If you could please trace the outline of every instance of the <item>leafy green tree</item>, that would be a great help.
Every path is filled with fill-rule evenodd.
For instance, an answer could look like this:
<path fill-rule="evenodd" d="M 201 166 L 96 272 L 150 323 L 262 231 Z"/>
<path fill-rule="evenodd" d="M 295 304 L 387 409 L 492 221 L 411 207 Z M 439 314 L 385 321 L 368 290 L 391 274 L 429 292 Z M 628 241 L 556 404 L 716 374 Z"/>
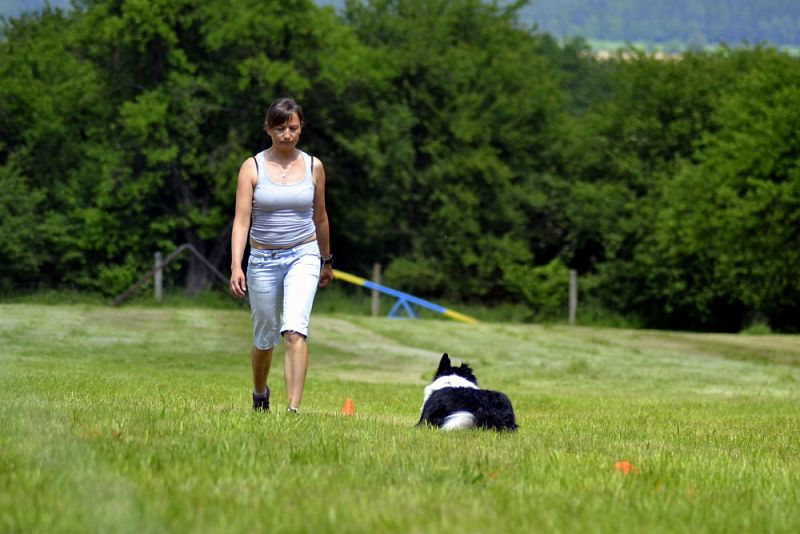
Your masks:
<path fill-rule="evenodd" d="M 800 329 L 800 215 L 800 142 L 797 137 L 800 125 L 797 103 L 800 99 L 800 60 L 767 50 L 753 52 L 755 66 L 722 96 L 713 115 L 715 130 L 704 137 L 694 162 L 687 162 L 672 179 L 664 182 L 653 232 L 637 251 L 636 261 L 646 268 L 638 269 L 645 286 L 639 306 L 660 308 L 667 326 L 737 330 L 753 319 L 767 319 L 774 328 L 785 330 Z"/>
<path fill-rule="evenodd" d="M 515 5 L 504 8 L 472 0 L 348 2 L 347 19 L 363 42 L 381 55 L 384 69 L 359 106 L 351 113 L 358 128 L 350 145 L 355 169 L 364 170 L 353 178 L 357 192 L 351 216 L 363 218 L 365 260 L 392 261 L 385 276 L 408 290 L 418 290 L 434 295 L 491 298 L 508 294 L 504 268 L 516 265 L 534 266 L 530 243 L 536 239 L 537 182 L 548 164 L 552 125 L 565 102 L 558 73 L 538 51 L 538 39 L 518 25 Z M 375 103 L 365 108 L 363 101 Z"/>
<path fill-rule="evenodd" d="M 554 175 L 572 178 L 565 182 L 554 178 L 552 186 L 561 190 L 547 195 L 551 199 L 559 199 L 564 229 L 560 254 L 567 264 L 597 279 L 588 284 L 593 294 L 611 310 L 632 313 L 651 326 L 737 330 L 749 314 L 770 314 L 753 308 L 756 298 L 744 299 L 731 282 L 726 289 L 719 282 L 720 274 L 706 267 L 719 262 L 708 255 L 727 254 L 707 247 L 707 238 L 690 230 L 693 224 L 719 218 L 707 209 L 697 222 L 684 216 L 689 204 L 701 196 L 683 182 L 670 195 L 664 192 L 704 151 L 700 149 L 722 134 L 723 123 L 717 117 L 719 105 L 737 91 L 742 79 L 767 69 L 773 55 L 784 58 L 774 64 L 783 68 L 794 60 L 765 49 L 735 51 L 724 49 L 716 53 L 691 53 L 676 61 L 662 61 L 642 53 L 629 54 L 605 65 L 613 75 L 610 90 L 565 124 L 571 134 L 564 136 L 562 163 Z M 746 94 L 756 104 L 779 111 L 772 99 L 754 90 Z M 747 136 L 768 142 L 770 127 L 765 125 Z M 694 248 L 680 242 L 676 236 L 695 235 Z M 732 229 L 743 225 L 732 219 L 725 222 Z M 710 164 L 702 172 L 718 174 Z M 713 192 L 717 184 L 712 181 L 707 188 Z M 737 126 L 745 128 L 746 119 Z M 789 312 L 776 312 L 783 317 Z"/>
<path fill-rule="evenodd" d="M 85 1 L 67 15 L 51 9 L 10 22 L 1 45 L 3 98 L 11 104 L 3 109 L 3 180 L 22 179 L 14 191 L 31 191 L 29 198 L 38 208 L 36 232 L 43 250 L 38 266 L 43 284 L 73 284 L 115 295 L 151 264 L 153 251 L 167 251 L 187 241 L 217 265 L 226 265 L 237 170 L 243 159 L 263 147 L 262 116 L 269 102 L 288 93 L 302 99 L 315 83 L 338 84 L 334 96 L 344 87 L 338 78 L 346 69 L 347 47 L 357 44 L 349 30 L 336 20 L 332 11 L 319 9 L 310 1 L 273 2 L 167 1 L 126 0 L 117 2 Z M 211 278 L 203 265 L 190 256 L 186 276 L 189 289 L 201 289 Z M 267 9 L 269 17 L 253 16 Z"/>
<path fill-rule="evenodd" d="M 9 293 L 22 281 L 34 279 L 42 260 L 39 248 L 35 245 L 39 239 L 37 228 L 37 216 L 43 195 L 40 191 L 32 191 L 26 180 L 9 165 L 0 167 L 0 257 L 4 258 L 0 264 L 0 293 Z"/>
<path fill-rule="evenodd" d="M 70 52 L 74 36 L 74 24 L 62 11 L 47 9 L 35 15 L 28 15 L 4 24 L 0 50 L 0 134 L 0 178 L 3 192 L 0 196 L 0 211 L 3 215 L 0 231 L 4 259 L 0 268 L 5 285 L 28 290 L 67 280 L 89 262 L 74 247 L 84 230 L 79 212 L 91 198 L 76 179 L 82 175 L 77 170 L 90 156 L 92 148 L 87 141 L 93 134 L 86 118 L 96 117 L 103 107 L 93 90 L 100 83 L 92 66 Z M 98 180 L 98 175 L 88 175 L 85 181 Z"/>
<path fill-rule="evenodd" d="M 294 17 L 315 9 L 311 2 L 275 5 L 270 17 L 253 19 L 258 6 L 254 1 L 237 3 L 172 1 L 141 2 L 130 0 L 116 3 L 92 2 L 80 18 L 83 49 L 93 64 L 99 67 L 107 84 L 103 89 L 116 111 L 105 134 L 104 159 L 109 162 L 107 176 L 116 175 L 111 184 L 95 191 L 94 209 L 104 228 L 114 229 L 115 243 L 103 272 L 119 286 L 130 282 L 133 268 L 141 268 L 143 250 L 170 249 L 186 241 L 217 265 L 227 254 L 233 194 L 238 163 L 257 146 L 256 135 L 265 104 L 278 92 L 303 90 L 309 83 L 288 58 L 304 47 L 302 39 L 286 39 Z M 197 259 L 188 257 L 187 285 L 192 291 L 202 288 L 211 277 Z M 136 254 L 139 259 L 129 258 L 126 251 Z"/>
<path fill-rule="evenodd" d="M 560 253 L 567 264 L 584 274 L 594 272 L 601 263 L 629 259 L 632 248 L 647 232 L 652 220 L 647 208 L 651 193 L 658 189 L 659 181 L 672 174 L 681 160 L 692 157 L 696 143 L 705 132 L 712 128 L 710 117 L 718 95 L 735 79 L 740 69 L 723 54 L 688 53 L 680 60 L 664 61 L 641 51 L 630 49 L 613 60 L 601 63 L 593 78 L 603 89 L 584 111 L 562 121 L 560 161 L 553 173 L 563 180 L 553 180 L 553 186 L 564 190 L 551 195 L 561 199 L 558 209 L 562 216 L 564 229 L 560 241 L 563 247 Z"/>

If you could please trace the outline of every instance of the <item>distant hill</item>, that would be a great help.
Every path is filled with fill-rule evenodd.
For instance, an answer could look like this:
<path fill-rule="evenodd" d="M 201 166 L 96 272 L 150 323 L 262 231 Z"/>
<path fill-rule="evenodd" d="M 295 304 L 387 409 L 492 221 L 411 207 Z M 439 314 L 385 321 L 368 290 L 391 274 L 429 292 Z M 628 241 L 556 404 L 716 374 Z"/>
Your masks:
<path fill-rule="evenodd" d="M 520 12 L 523 22 L 560 38 L 581 36 L 590 41 L 603 41 L 645 43 L 675 50 L 687 48 L 701 48 L 722 43 L 736 45 L 745 42 L 752 44 L 767 42 L 774 45 L 800 47 L 800 0 L 533 0 Z M 16 16 L 24 10 L 37 9 L 46 4 L 45 0 L 0 0 L 0 15 Z M 318 4 L 342 8 L 345 0 L 317 0 Z M 69 8 L 69 0 L 49 0 L 50 5 Z"/>
<path fill-rule="evenodd" d="M 560 37 L 578 36 L 596 40 L 642 42 L 682 47 L 701 48 L 722 43 L 736 45 L 745 42 L 752 44 L 767 42 L 774 45 L 800 46 L 800 0 L 539 0 L 535 0 L 522 11 L 522 19 L 529 23 L 536 23 L 540 29 Z"/>
<path fill-rule="evenodd" d="M 0 0 L 0 15 L 7 17 L 17 17 L 24 12 L 37 10 L 49 3 L 53 7 L 70 8 L 70 0 L 51 0 L 48 2 L 45 0 Z"/>

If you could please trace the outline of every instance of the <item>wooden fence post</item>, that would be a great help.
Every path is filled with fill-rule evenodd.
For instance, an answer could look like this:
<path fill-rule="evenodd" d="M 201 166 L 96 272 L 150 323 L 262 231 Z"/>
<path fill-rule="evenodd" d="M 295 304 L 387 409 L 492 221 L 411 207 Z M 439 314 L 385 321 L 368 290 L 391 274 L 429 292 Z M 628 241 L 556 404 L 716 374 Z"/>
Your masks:
<path fill-rule="evenodd" d="M 575 325 L 577 306 L 577 273 L 575 269 L 570 269 L 569 274 L 569 325 Z"/>
<path fill-rule="evenodd" d="M 161 303 L 163 295 L 163 264 L 162 255 L 160 251 L 154 253 L 154 298 L 157 303 Z"/>
<path fill-rule="evenodd" d="M 154 266 L 155 270 L 154 275 L 154 296 L 157 303 L 162 303 L 163 287 L 163 279 L 162 256 L 161 251 L 154 253 Z"/>
<path fill-rule="evenodd" d="M 379 291 L 374 288 L 371 292 L 371 316 L 376 317 L 380 314 Z M 377 262 L 373 264 L 373 270 L 372 281 L 376 284 L 381 284 L 381 264 Z"/>
<path fill-rule="evenodd" d="M 199 260 L 224 284 L 226 288 L 229 287 L 229 279 L 224 275 L 189 243 L 185 243 L 178 247 L 172 252 L 161 262 L 160 252 L 156 254 L 156 266 L 140 278 L 124 292 L 117 296 L 111 304 L 116 307 L 126 300 L 138 289 L 151 278 L 154 278 L 154 282 L 157 288 L 159 288 L 157 295 L 160 295 L 160 289 L 162 285 L 161 278 L 163 271 L 163 267 L 169 264 L 179 256 L 183 251 L 187 250 Z M 246 294 L 242 300 L 249 305 L 249 300 Z M 156 283 L 156 277 L 158 277 L 158 282 Z"/>

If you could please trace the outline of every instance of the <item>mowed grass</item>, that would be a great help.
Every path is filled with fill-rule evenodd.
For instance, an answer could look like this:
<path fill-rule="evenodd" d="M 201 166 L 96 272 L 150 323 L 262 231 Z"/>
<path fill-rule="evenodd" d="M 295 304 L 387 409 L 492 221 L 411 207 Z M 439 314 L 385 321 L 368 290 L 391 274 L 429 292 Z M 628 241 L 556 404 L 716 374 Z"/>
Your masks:
<path fill-rule="evenodd" d="M 398 320 L 329 314 L 312 317 L 311 361 L 302 416 L 283 413 L 282 349 L 277 351 L 272 376 L 273 414 L 253 413 L 250 408 L 249 317 L 247 310 L 6 304 L 0 312 L 0 532 L 796 532 L 800 519 L 800 343 L 798 336 L 711 335 L 559 326 L 488 324 L 469 325 L 443 320 Z M 520 428 L 516 433 L 470 431 L 450 434 L 415 427 L 425 385 L 443 351 L 473 366 L 483 388 L 505 390 L 514 404 Z M 357 415 L 348 418 L 338 412 L 347 396 L 354 400 Z M 626 476 L 613 468 L 619 460 L 629 461 L 636 469 Z"/>

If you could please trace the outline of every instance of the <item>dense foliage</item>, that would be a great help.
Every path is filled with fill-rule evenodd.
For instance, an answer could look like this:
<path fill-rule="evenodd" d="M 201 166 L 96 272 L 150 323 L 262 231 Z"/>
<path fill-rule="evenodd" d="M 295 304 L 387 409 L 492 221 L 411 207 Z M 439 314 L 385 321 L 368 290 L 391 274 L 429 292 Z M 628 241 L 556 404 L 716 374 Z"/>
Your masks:
<path fill-rule="evenodd" d="M 67 13 L 52 8 L 7 23 L 0 48 L 0 289 L 5 292 L 69 286 L 116 295 L 148 268 L 154 254 L 188 241 L 226 272 L 236 175 L 240 161 L 266 145 L 261 125 L 265 108 L 274 97 L 293 94 L 307 109 L 303 148 L 323 158 L 328 175 L 328 201 L 338 268 L 366 276 L 375 261 L 385 264 L 388 284 L 423 296 L 489 303 L 526 302 L 533 318 L 564 314 L 568 267 L 581 275 L 582 301 L 655 327 L 737 330 L 756 320 L 787 331 L 800 329 L 800 92 L 800 60 L 767 48 L 692 53 L 664 62 L 635 49 L 608 61 L 595 60 L 581 40 L 559 45 L 551 36 L 530 31 L 518 18 L 521 5 L 470 0 L 351 0 L 342 16 L 309 0 L 282 1 L 89 0 Z M 190 261 L 171 276 L 196 291 L 212 280 L 202 263 Z"/>

